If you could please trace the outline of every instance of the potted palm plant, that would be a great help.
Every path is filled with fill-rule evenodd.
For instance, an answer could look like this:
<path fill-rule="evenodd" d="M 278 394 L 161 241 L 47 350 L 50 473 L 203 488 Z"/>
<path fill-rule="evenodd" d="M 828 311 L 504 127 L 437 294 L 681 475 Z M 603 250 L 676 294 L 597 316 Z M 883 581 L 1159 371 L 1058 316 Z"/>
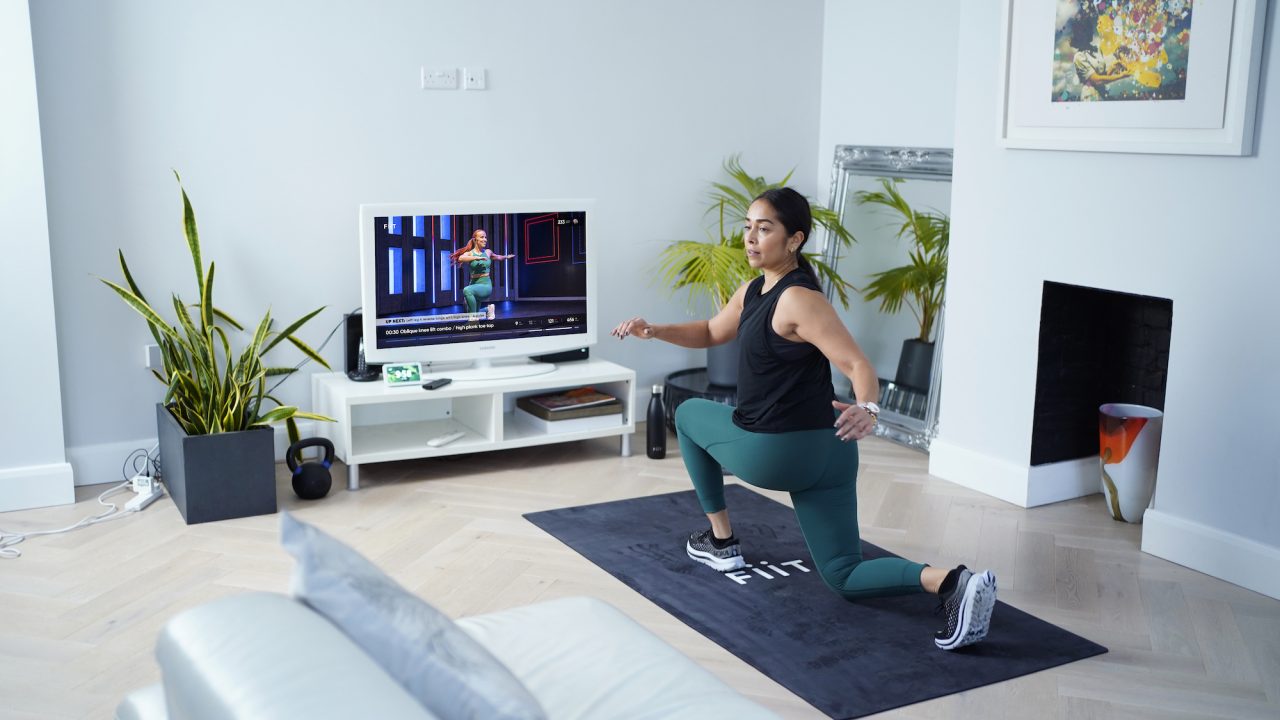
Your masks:
<path fill-rule="evenodd" d="M 856 192 L 854 196 L 858 204 L 876 206 L 901 218 L 895 237 L 910 241 L 909 263 L 872 274 L 871 281 L 860 291 L 867 301 L 879 300 L 881 312 L 898 313 L 905 304 L 915 316 L 919 325 L 919 333 L 916 337 L 905 340 L 895 378 L 896 383 L 924 391 L 929 389 L 934 353 L 933 332 L 943 304 L 946 280 L 949 238 L 949 218 L 943 213 L 914 210 L 898 189 L 901 180 L 896 178 L 880 178 L 881 190 Z"/>
<path fill-rule="evenodd" d="M 740 154 L 725 159 L 723 169 L 728 178 L 728 182 L 713 182 L 708 193 L 709 204 L 705 214 L 716 218 L 716 224 L 707 229 L 707 240 L 680 240 L 672 243 L 660 254 L 658 278 L 675 293 L 683 289 L 689 291 L 689 306 L 691 310 L 702 300 L 709 301 L 716 313 L 722 308 L 741 284 L 754 278 L 758 274 L 747 262 L 742 229 L 751 202 L 765 190 L 786 186 L 791 177 L 791 171 L 778 182 L 771 182 L 747 172 L 741 165 Z M 737 359 L 737 340 L 708 350 L 708 374 L 710 383 L 732 387 L 736 385 Z M 833 240 L 846 248 L 855 239 L 840 223 L 838 213 L 821 205 L 810 203 L 815 229 L 824 228 Z M 848 292 L 854 288 L 816 253 L 805 252 L 822 281 L 833 289 L 844 307 L 848 306 Z"/>
<path fill-rule="evenodd" d="M 163 402 L 156 406 L 162 478 L 187 524 L 276 512 L 273 422 L 286 421 L 292 441 L 298 438 L 295 418 L 332 420 L 282 403 L 267 389 L 268 378 L 283 378 L 298 368 L 266 366 L 264 355 L 284 340 L 328 369 L 329 365 L 316 351 L 296 337 L 297 330 L 325 308 L 315 310 L 278 331 L 268 310 L 238 354 L 232 351 L 231 332 L 243 334 L 246 328 L 213 304 L 215 263 L 204 266 L 193 207 L 178 177 L 183 203 L 183 229 L 194 268 L 199 302 L 188 305 L 174 292 L 171 297 L 175 322 L 166 321 L 139 289 L 121 251 L 118 256 L 124 284 L 102 280 L 144 319 L 163 356 L 163 371 L 151 371 L 167 387 Z"/>

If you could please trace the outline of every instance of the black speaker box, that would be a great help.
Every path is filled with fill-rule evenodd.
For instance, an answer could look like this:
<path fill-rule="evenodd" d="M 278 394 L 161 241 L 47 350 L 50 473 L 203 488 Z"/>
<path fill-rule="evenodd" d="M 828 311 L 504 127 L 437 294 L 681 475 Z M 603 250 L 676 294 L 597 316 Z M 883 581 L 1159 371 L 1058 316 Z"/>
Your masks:
<path fill-rule="evenodd" d="M 362 313 L 356 313 L 344 315 L 344 370 L 350 372 L 356 369 L 358 364 L 360 341 L 362 337 Z M 368 370 L 376 372 L 381 372 L 381 364 L 367 363 Z"/>
<path fill-rule="evenodd" d="M 589 358 L 589 348 L 583 348 L 537 356 L 531 356 L 532 360 L 540 362 L 557 363 L 584 360 Z"/>

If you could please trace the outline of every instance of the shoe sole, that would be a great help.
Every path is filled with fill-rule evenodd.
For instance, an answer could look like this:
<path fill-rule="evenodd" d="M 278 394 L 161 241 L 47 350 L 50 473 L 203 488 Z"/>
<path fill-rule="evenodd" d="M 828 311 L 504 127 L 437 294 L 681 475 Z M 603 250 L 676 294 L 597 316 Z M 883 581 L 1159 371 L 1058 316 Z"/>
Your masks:
<path fill-rule="evenodd" d="M 687 543 L 686 546 L 687 555 L 692 559 L 700 563 L 708 566 L 720 572 L 728 572 L 744 568 L 745 566 L 745 559 L 740 555 L 729 558 L 719 558 L 704 552 L 695 549 Z"/>
<path fill-rule="evenodd" d="M 981 641 L 987 634 L 991 617 L 995 604 L 997 592 L 996 578 L 990 571 L 986 571 L 975 577 L 967 584 L 959 613 L 960 621 L 957 631 L 950 639 L 935 639 L 936 647 L 945 650 L 955 650 Z"/>

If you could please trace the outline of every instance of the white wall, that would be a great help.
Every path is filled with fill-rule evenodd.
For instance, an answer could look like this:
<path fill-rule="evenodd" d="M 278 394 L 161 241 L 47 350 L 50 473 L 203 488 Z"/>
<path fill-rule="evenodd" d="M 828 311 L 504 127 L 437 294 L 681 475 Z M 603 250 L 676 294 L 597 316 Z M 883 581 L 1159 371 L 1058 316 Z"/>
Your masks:
<path fill-rule="evenodd" d="M 964 1 L 960 30 L 955 176 L 940 436 L 931 453 L 931 473 L 1004 497 L 1035 492 L 1028 475 L 1042 283 L 1049 280 L 1170 298 L 1173 302 L 1173 322 L 1157 495 L 1144 529 L 1144 550 L 1280 597 L 1280 443 L 1276 443 L 1276 409 L 1280 404 L 1280 337 L 1276 324 L 1275 275 L 1280 259 L 1273 209 L 1280 180 L 1280 117 L 1275 107 L 1280 81 L 1275 53 L 1268 47 L 1264 59 L 1255 156 L 1245 158 L 1008 150 L 997 146 L 1000 2 Z M 1275 9 L 1268 18 L 1268 45 L 1275 45 Z"/>
<path fill-rule="evenodd" d="M 822 54 L 822 88 L 816 179 L 820 201 L 829 204 L 835 146 L 847 144 L 949 148 L 953 146 L 958 7 L 954 0 L 906 0 L 890 3 L 861 0 L 825 0 Z M 879 312 L 878 303 L 867 303 L 854 291 L 848 309 L 839 308 L 841 316 L 882 377 L 893 378 L 904 339 L 918 334 L 918 323 L 908 309 L 890 317 Z M 906 259 L 907 245 L 895 242 L 885 230 L 886 215 L 862 213 L 845 224 L 863 244 L 844 253 L 838 268 L 848 281 L 859 287 L 866 282 L 868 272 L 895 266 Z M 946 211 L 948 200 L 934 189 L 913 182 L 907 196 Z M 849 392 L 849 381 L 837 375 L 834 379 L 838 392 Z M 869 180 L 851 183 L 849 190 L 875 188 Z M 920 22 L 921 17 L 937 21 Z"/>
<path fill-rule="evenodd" d="M 153 409 L 162 389 L 141 366 L 146 326 L 94 277 L 117 278 L 115 249 L 122 248 L 143 291 L 161 301 L 172 288 L 193 299 L 196 292 L 180 229 L 180 201 L 170 168 L 179 169 L 194 203 L 206 257 L 217 261 L 217 303 L 234 316 L 253 321 L 270 305 L 275 316 L 290 320 L 321 304 L 329 307 L 301 335 L 316 344 L 359 301 L 356 211 L 360 202 L 582 196 L 598 198 L 593 238 L 602 257 L 601 330 L 637 313 L 659 322 L 686 320 L 683 297 L 672 300 L 651 279 L 656 254 L 672 239 L 703 237 L 704 194 L 725 156 L 740 151 L 752 173 L 778 177 L 795 166 L 799 189 L 812 194 L 820 85 L 822 4 L 815 0 L 779 7 L 764 0 L 689 3 L 673 0 L 640 3 L 388 0 L 317 5 L 300 0 L 209 2 L 78 2 L 34 3 L 32 22 L 43 129 L 68 446 L 85 482 L 111 481 L 126 453 L 155 435 Z M 592 354 L 638 368 L 642 388 L 675 370 L 703 364 L 703 352 L 604 337 Z M 419 67 L 425 65 L 487 67 L 488 91 L 420 91 Z M 285 401 L 309 404 L 309 382 L 295 377 L 279 392 Z M 323 353 L 340 368 L 340 340 Z M 281 365 L 298 357 L 286 350 L 276 358 Z"/>
<path fill-rule="evenodd" d="M 71 502 L 74 498 L 72 473 L 65 456 L 56 346 L 50 255 L 30 18 L 26 0 L 0 0 L 0 97 L 5 105 L 0 115 L 0 247 L 5 261 L 0 290 L 0 337 L 4 338 L 0 361 L 0 489 L 0 511 Z"/>
<path fill-rule="evenodd" d="M 904 146 L 949 148 L 953 146 L 959 6 L 954 0 L 901 0 L 894 2 L 873 2 L 869 0 L 825 0 L 822 52 L 822 91 L 816 180 L 823 200 L 827 199 L 835 146 L 843 144 Z"/>

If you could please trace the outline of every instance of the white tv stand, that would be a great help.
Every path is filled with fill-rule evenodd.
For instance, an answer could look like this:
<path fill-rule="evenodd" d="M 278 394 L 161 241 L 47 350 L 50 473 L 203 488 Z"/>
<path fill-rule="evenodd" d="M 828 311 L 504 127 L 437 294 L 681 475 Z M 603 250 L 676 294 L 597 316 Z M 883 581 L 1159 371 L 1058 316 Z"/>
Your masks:
<path fill-rule="evenodd" d="M 316 422 L 317 434 L 333 442 L 336 456 L 348 466 L 348 490 L 359 488 L 359 466 L 365 463 L 424 458 L 505 449 L 620 435 L 622 456 L 630 456 L 630 436 L 635 430 L 635 371 L 604 360 L 590 359 L 559 364 L 550 373 L 509 379 L 456 381 L 438 390 L 428 391 L 418 386 L 388 387 L 381 380 L 363 383 L 351 381 L 342 372 L 312 375 L 312 400 L 314 412 L 336 419 L 337 423 Z M 516 417 L 515 404 L 518 397 L 571 389 L 588 385 L 619 398 L 624 406 L 617 425 L 586 427 L 576 422 L 565 431 L 541 429 Z M 428 440 L 454 429 L 466 432 L 460 439 L 439 447 L 429 447 Z M 448 376 L 447 370 L 430 373 L 429 377 Z"/>

